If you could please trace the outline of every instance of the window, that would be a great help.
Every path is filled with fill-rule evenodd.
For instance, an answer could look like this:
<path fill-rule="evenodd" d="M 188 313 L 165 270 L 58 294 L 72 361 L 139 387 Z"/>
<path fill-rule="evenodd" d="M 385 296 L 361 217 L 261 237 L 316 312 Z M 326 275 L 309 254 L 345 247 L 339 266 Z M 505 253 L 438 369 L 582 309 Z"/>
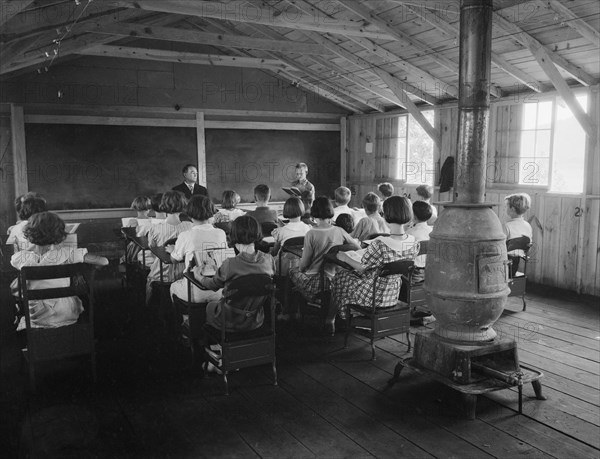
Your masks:
<path fill-rule="evenodd" d="M 557 97 L 552 99 L 523 105 L 521 128 L 519 167 L 519 184 L 537 186 L 549 186 L 551 192 L 576 193 L 583 193 L 584 164 L 586 137 L 585 132 L 567 106 L 561 98 Z M 582 108 L 587 109 L 587 94 L 579 94 L 577 99 Z"/>
<path fill-rule="evenodd" d="M 410 184 L 426 184 L 433 185 L 434 179 L 434 159 L 433 152 L 434 148 L 433 141 L 411 115 L 401 115 L 378 119 L 376 123 L 376 142 L 375 173 L 377 178 L 388 178 L 405 181 Z M 433 125 L 434 114 L 433 110 L 423 112 L 424 117 Z"/>

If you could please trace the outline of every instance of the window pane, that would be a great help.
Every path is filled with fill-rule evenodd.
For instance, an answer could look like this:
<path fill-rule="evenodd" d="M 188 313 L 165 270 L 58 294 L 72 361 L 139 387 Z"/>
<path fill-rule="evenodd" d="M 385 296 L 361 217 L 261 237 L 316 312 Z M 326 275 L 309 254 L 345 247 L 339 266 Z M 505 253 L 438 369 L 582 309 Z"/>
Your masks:
<path fill-rule="evenodd" d="M 519 182 L 520 184 L 536 186 L 543 186 L 548 185 L 548 178 L 549 158 L 536 158 L 528 157 L 530 158 L 521 157 L 519 175 Z"/>
<path fill-rule="evenodd" d="M 527 103 L 523 105 L 523 110 L 522 129 L 526 130 L 535 129 L 537 125 L 537 111 L 538 103 Z"/>
<path fill-rule="evenodd" d="M 406 142 L 404 138 L 400 138 L 402 139 L 397 139 L 397 143 L 398 155 L 399 160 L 397 163 L 397 167 L 396 178 L 399 179 L 406 180 L 406 168 L 407 164 L 406 159 Z"/>
<path fill-rule="evenodd" d="M 551 127 L 553 105 L 553 101 L 547 101 L 543 102 L 538 102 L 537 129 L 550 129 Z"/>
<path fill-rule="evenodd" d="M 398 137 L 406 137 L 407 133 L 406 131 L 407 125 L 407 116 L 402 116 L 398 118 Z"/>
<path fill-rule="evenodd" d="M 556 115 L 557 119 L 554 139 L 553 154 L 551 190 L 555 192 L 565 192 L 580 193 L 584 191 L 583 186 L 585 151 L 586 136 L 585 132 L 573 115 L 568 107 L 562 101 L 558 104 Z M 587 94 L 582 94 L 576 98 L 585 111 L 587 108 Z"/>
<path fill-rule="evenodd" d="M 523 158 L 530 157 L 534 157 L 535 155 L 536 131 L 523 131 L 521 134 L 520 157 Z"/>
<path fill-rule="evenodd" d="M 550 156 L 551 130 L 541 130 L 537 132 L 535 148 L 535 157 L 542 157 L 549 158 Z"/>
<path fill-rule="evenodd" d="M 406 166 L 406 179 L 408 183 L 415 184 L 426 184 L 433 185 L 435 177 L 433 155 L 433 141 L 411 115 L 408 125 L 408 160 Z M 424 117 L 433 125 L 434 113 L 432 110 L 423 112 Z"/>

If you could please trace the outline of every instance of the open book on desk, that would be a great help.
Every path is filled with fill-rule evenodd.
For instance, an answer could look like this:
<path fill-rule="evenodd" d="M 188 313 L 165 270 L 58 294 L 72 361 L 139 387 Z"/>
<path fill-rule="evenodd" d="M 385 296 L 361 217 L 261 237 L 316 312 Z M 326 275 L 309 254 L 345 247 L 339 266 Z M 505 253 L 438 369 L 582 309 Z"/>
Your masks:
<path fill-rule="evenodd" d="M 295 187 L 282 187 L 282 190 L 289 194 L 291 196 L 300 197 L 301 195 L 301 193 L 299 189 Z"/>

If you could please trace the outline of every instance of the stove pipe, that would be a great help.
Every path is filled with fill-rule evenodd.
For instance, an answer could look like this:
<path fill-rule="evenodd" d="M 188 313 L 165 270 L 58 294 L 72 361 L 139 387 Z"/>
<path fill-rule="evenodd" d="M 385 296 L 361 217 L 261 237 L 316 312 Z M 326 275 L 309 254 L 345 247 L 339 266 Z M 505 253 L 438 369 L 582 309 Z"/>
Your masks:
<path fill-rule="evenodd" d="M 445 204 L 431 234 L 426 265 L 425 286 L 428 304 L 437 319 L 434 333 L 444 340 L 466 344 L 476 344 L 492 341 L 497 335 L 491 326 L 501 315 L 508 294 L 505 238 L 500 221 L 485 199 L 487 140 L 491 56 L 492 0 L 462 0 L 460 11 L 460 35 L 459 120 L 454 202 Z"/>
<path fill-rule="evenodd" d="M 463 0 L 461 4 L 460 25 L 459 78 L 459 112 L 457 162 L 455 174 L 455 203 L 483 203 L 485 197 L 487 137 L 489 114 L 489 92 L 491 60 L 492 0 Z"/>

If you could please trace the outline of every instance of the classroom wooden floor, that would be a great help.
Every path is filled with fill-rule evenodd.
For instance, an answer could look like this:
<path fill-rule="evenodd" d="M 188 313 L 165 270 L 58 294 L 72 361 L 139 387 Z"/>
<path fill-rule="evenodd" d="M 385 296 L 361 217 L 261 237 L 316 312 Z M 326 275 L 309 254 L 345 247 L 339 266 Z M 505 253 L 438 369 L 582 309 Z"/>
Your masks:
<path fill-rule="evenodd" d="M 280 327 L 278 339 L 279 387 L 272 386 L 270 366 L 243 370 L 231 376 L 232 395 L 223 397 L 220 377 L 204 377 L 190 368 L 188 350 L 167 339 L 149 311 L 125 328 L 122 322 L 127 305 L 116 279 L 109 277 L 99 280 L 98 309 L 98 383 L 94 391 L 89 387 L 88 366 L 80 362 L 54 367 L 43 376 L 42 388 L 36 396 L 28 395 L 25 366 L 20 368 L 19 357 L 4 349 L 3 358 L 15 360 L 2 375 L 0 447 L 3 457 L 132 457 L 192 458 L 197 457 L 326 457 L 405 457 L 592 458 L 600 456 L 599 306 L 596 300 L 577 298 L 567 293 L 542 290 L 528 295 L 528 312 L 522 312 L 519 300 L 512 297 L 495 330 L 518 340 L 520 362 L 544 372 L 543 389 L 548 401 L 536 401 L 530 384 L 524 388 L 524 414 L 517 415 L 517 391 L 506 389 L 478 399 L 476 420 L 464 420 L 458 394 L 440 384 L 405 369 L 398 384 L 389 389 L 386 384 L 399 358 L 409 355 L 401 337 L 379 341 L 376 361 L 371 361 L 368 343 L 355 337 L 344 350 L 342 333 L 329 341 L 309 328 Z"/>

